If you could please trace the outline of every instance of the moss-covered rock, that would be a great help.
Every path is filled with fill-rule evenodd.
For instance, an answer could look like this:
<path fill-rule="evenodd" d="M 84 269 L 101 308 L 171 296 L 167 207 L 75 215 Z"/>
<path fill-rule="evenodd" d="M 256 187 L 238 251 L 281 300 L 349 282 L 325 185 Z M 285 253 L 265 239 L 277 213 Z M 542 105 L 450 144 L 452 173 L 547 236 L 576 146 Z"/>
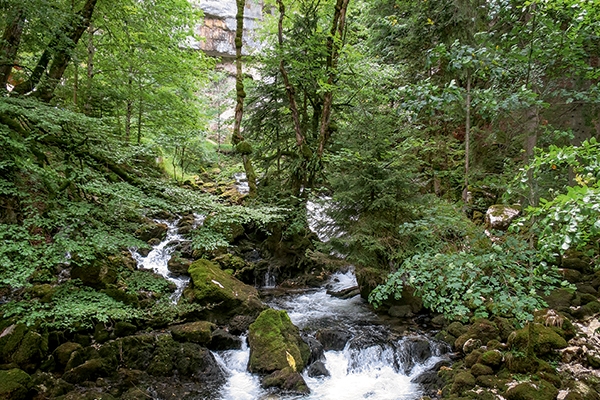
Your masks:
<path fill-rule="evenodd" d="M 140 240 L 147 242 L 152 239 L 159 239 L 161 242 L 165 238 L 168 230 L 168 226 L 163 223 L 158 223 L 151 220 L 147 220 L 146 223 L 136 230 L 135 235 Z"/>
<path fill-rule="evenodd" d="M 209 344 L 211 340 L 211 336 L 216 327 L 214 324 L 207 321 L 199 321 L 180 325 L 171 326 L 169 329 L 174 339 L 181 342 L 190 342 L 205 345 Z"/>
<path fill-rule="evenodd" d="M 184 292 L 184 296 L 188 301 L 211 307 L 213 313 L 225 316 L 230 316 L 238 314 L 256 316 L 266 308 L 259 298 L 258 291 L 253 287 L 245 284 L 228 274 L 213 263 L 205 259 L 201 259 L 193 263 L 188 270 L 191 277 L 191 284 Z"/>
<path fill-rule="evenodd" d="M 463 392 L 472 388 L 476 385 L 476 380 L 474 376 L 469 372 L 460 372 L 454 377 L 454 381 L 451 388 L 451 393 L 456 394 L 462 394 Z"/>
<path fill-rule="evenodd" d="M 460 336 L 468 332 L 468 327 L 464 326 L 461 322 L 455 321 L 448 325 L 446 329 L 449 334 L 458 338 Z"/>
<path fill-rule="evenodd" d="M 560 311 L 569 311 L 569 307 L 571 306 L 571 302 L 574 297 L 574 293 L 566 289 L 559 289 L 552 291 L 549 295 L 544 297 L 544 300 L 548 303 L 548 307 L 555 310 Z"/>
<path fill-rule="evenodd" d="M 284 368 L 286 369 L 276 371 L 264 378 L 261 385 L 266 388 L 275 387 L 279 388 L 288 392 L 303 394 L 311 393 L 301 374 L 290 367 Z"/>
<path fill-rule="evenodd" d="M 31 385 L 31 378 L 29 374 L 19 369 L 11 369 L 0 371 L 0 400 L 23 400 L 27 398 L 28 392 Z"/>
<path fill-rule="evenodd" d="M 38 333 L 33 331 L 30 331 L 25 334 L 16 351 L 12 356 L 12 362 L 16 363 L 22 369 L 28 372 L 34 372 L 40 364 L 45 359 L 48 349 L 48 344 L 47 335 L 43 336 Z"/>
<path fill-rule="evenodd" d="M 468 328 L 467 332 L 458 337 L 454 344 L 454 348 L 459 351 L 463 351 L 464 344 L 471 339 L 479 340 L 482 343 L 486 343 L 491 340 L 496 340 L 500 338 L 500 333 L 496 324 L 486 319 L 477 319 Z"/>
<path fill-rule="evenodd" d="M 590 316 L 600 312 L 600 302 L 596 301 L 594 301 L 580 307 L 572 312 L 573 316 L 579 319 L 582 319 L 588 316 Z"/>
<path fill-rule="evenodd" d="M 8 363 L 12 362 L 11 357 L 14 352 L 18 349 L 19 345 L 27 332 L 27 327 L 23 324 L 14 324 L 5 328 L 2 332 L 0 336 L 0 360 L 3 363 Z"/>
<path fill-rule="evenodd" d="M 498 204 L 489 207 L 485 215 L 485 224 L 487 229 L 500 230 L 507 230 L 513 220 L 520 215 L 520 208 L 514 206 L 510 206 Z"/>
<path fill-rule="evenodd" d="M 253 153 L 253 149 L 251 145 L 251 144 L 246 141 L 240 141 L 235 147 L 236 152 L 239 154 L 245 155 L 249 155 Z"/>
<path fill-rule="evenodd" d="M 56 361 L 59 366 L 64 368 L 70 360 L 71 356 L 74 352 L 83 350 L 83 348 L 80 344 L 71 342 L 66 342 L 57 347 L 54 352 L 54 356 Z"/>
<path fill-rule="evenodd" d="M 534 384 L 534 383 L 527 382 L 519 384 L 507 390 L 505 396 L 507 400 L 555 400 L 559 390 L 552 385 L 544 381 L 539 382 Z"/>
<path fill-rule="evenodd" d="M 98 377 L 107 376 L 112 372 L 110 366 L 105 363 L 103 359 L 96 358 L 86 361 L 82 364 L 65 372 L 62 378 L 69 383 L 78 384 L 87 381 L 95 381 Z"/>
<path fill-rule="evenodd" d="M 466 368 L 470 368 L 478 362 L 482 353 L 482 352 L 478 350 L 474 350 L 466 356 L 464 360 L 464 364 Z"/>
<path fill-rule="evenodd" d="M 169 260 L 167 265 L 169 271 L 175 274 L 180 275 L 186 275 L 191 264 L 192 264 L 192 260 L 187 259 L 182 257 L 179 253 L 175 253 Z"/>
<path fill-rule="evenodd" d="M 107 285 L 116 284 L 118 273 L 117 267 L 103 259 L 97 259 L 90 262 L 74 261 L 71 270 L 71 279 L 80 279 L 84 285 L 98 289 L 106 288 Z"/>
<path fill-rule="evenodd" d="M 472 366 L 470 370 L 472 375 L 476 377 L 483 375 L 492 375 L 493 373 L 493 369 L 489 366 L 478 363 L 477 363 Z"/>
<path fill-rule="evenodd" d="M 503 358 L 503 354 L 498 350 L 490 350 L 483 353 L 478 360 L 478 362 L 489 366 L 493 368 L 497 368 L 502 364 Z"/>
<path fill-rule="evenodd" d="M 567 341 L 551 328 L 537 323 L 535 323 L 532 332 L 534 337 L 530 338 L 530 331 L 529 326 L 516 331 L 509 337 L 508 344 L 514 350 L 526 352 L 531 339 L 533 346 L 533 350 L 537 355 L 544 356 L 554 351 L 552 350 L 561 349 L 567 347 Z"/>
<path fill-rule="evenodd" d="M 114 331 L 114 335 L 117 337 L 123 337 L 135 334 L 138 329 L 137 326 L 131 323 L 124 321 L 119 321 L 115 323 Z"/>
<path fill-rule="evenodd" d="M 248 338 L 250 349 L 250 356 L 248 370 L 254 373 L 269 373 L 291 367 L 293 371 L 302 372 L 310 356 L 309 346 L 300 337 L 298 328 L 293 325 L 286 312 L 268 309 L 261 313 L 254 323 L 249 326 Z"/>
<path fill-rule="evenodd" d="M 526 353 L 519 352 L 515 353 L 507 353 L 505 357 L 505 363 L 508 371 L 515 373 L 529 374 L 537 372 L 540 366 L 540 360 L 535 357 L 529 357 L 524 354 Z"/>

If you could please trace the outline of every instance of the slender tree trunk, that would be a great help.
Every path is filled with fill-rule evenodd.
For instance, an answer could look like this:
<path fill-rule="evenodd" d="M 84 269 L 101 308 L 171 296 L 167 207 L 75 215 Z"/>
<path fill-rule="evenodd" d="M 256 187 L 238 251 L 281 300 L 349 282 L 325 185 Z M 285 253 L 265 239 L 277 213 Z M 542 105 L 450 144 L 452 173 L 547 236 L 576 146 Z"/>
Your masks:
<path fill-rule="evenodd" d="M 327 47 L 328 51 L 326 67 L 328 71 L 328 89 L 324 95 L 323 107 L 321 116 L 320 133 L 318 152 L 319 158 L 322 158 L 323 153 L 330 136 L 331 132 L 330 126 L 333 100 L 333 92 L 330 88 L 334 85 L 337 75 L 336 71 L 345 27 L 346 16 L 349 0 L 337 0 L 329 38 L 328 39 Z"/>
<path fill-rule="evenodd" d="M 303 155 L 308 152 L 302 151 L 302 147 L 305 141 L 305 137 L 302 132 L 301 124 L 297 105 L 295 97 L 295 87 L 290 83 L 289 76 L 285 67 L 285 63 L 282 57 L 279 64 L 279 69 L 281 73 L 290 105 L 296 138 L 296 143 L 298 147 Z M 283 21 L 285 17 L 285 7 L 282 0 L 276 0 L 279 7 L 278 36 L 278 43 L 281 49 L 283 45 Z"/>
<path fill-rule="evenodd" d="M 7 85 L 15 60 L 20 43 L 23 30 L 25 23 L 25 15 L 23 10 L 21 9 L 16 11 L 6 27 L 0 43 L 0 90 L 6 90 Z"/>
<path fill-rule="evenodd" d="M 237 5 L 235 46 L 236 48 L 236 103 L 233 136 L 232 140 L 236 146 L 245 141 L 241 133 L 241 125 L 244 109 L 244 102 L 246 95 L 244 89 L 242 65 L 243 28 L 244 18 L 245 0 L 236 0 Z M 242 158 L 245 171 L 249 186 L 249 197 L 255 197 L 257 192 L 256 179 L 256 175 L 253 166 L 251 162 L 250 155 L 245 148 L 242 154 Z"/>
<path fill-rule="evenodd" d="M 138 115 L 137 136 L 137 145 L 141 144 L 142 132 L 142 127 L 143 107 L 143 100 L 141 95 L 140 95 L 138 111 Z M 141 86 L 140 88 L 140 94 L 141 92 Z"/>
<path fill-rule="evenodd" d="M 74 74 L 73 95 L 73 104 L 76 109 L 77 107 L 78 98 L 79 80 L 78 75 L 79 69 L 77 63 L 74 63 Z"/>
<path fill-rule="evenodd" d="M 17 94 L 25 94 L 30 92 L 37 87 L 36 96 L 45 101 L 51 100 L 54 92 L 66 69 L 71 58 L 71 53 L 76 46 L 83 33 L 89 26 L 97 0 L 86 0 L 86 3 L 80 11 L 76 13 L 71 25 L 65 26 L 64 29 L 55 36 L 41 56 L 29 80 L 17 86 L 13 91 Z M 63 36 L 66 36 L 68 44 L 64 46 L 59 46 L 59 43 L 65 43 Z M 46 79 L 41 79 L 47 68 L 48 70 Z M 53 60 L 49 67 L 50 60 Z"/>
<path fill-rule="evenodd" d="M 466 203 L 468 200 L 468 193 L 470 166 L 470 150 L 471 128 L 471 75 L 468 71 L 467 82 L 466 107 L 465 139 L 465 169 L 464 180 L 463 201 Z"/>
<path fill-rule="evenodd" d="M 94 59 L 95 53 L 94 36 L 95 30 L 92 22 L 87 29 L 88 33 L 87 56 L 88 54 L 87 63 L 87 95 L 84 107 L 84 113 L 87 115 L 91 115 L 92 111 L 92 92 L 94 72 Z"/>

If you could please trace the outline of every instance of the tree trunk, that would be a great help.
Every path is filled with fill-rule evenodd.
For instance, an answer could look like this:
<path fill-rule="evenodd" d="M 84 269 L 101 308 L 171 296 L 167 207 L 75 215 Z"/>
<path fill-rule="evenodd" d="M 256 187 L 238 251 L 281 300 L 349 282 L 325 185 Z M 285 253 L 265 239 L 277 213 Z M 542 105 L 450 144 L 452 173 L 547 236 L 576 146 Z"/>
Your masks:
<path fill-rule="evenodd" d="M 468 200 L 468 193 L 470 165 L 470 147 L 471 125 L 471 76 L 468 72 L 467 81 L 466 108 L 465 138 L 465 168 L 464 181 L 463 200 L 466 204 Z"/>
<path fill-rule="evenodd" d="M 6 90 L 10 74 L 12 70 L 21 39 L 22 34 L 25 23 L 25 15 L 22 9 L 16 11 L 6 27 L 0 43 L 0 90 Z"/>
<path fill-rule="evenodd" d="M 94 58 L 95 54 L 94 35 L 95 31 L 94 27 L 91 22 L 88 28 L 88 33 L 87 56 L 88 54 L 87 63 L 87 96 L 84 107 L 84 112 L 87 116 L 92 114 L 92 91 L 94 72 Z"/>
<path fill-rule="evenodd" d="M 71 53 L 76 46 L 83 33 L 90 25 L 91 19 L 97 0 L 86 0 L 86 3 L 80 11 L 76 13 L 71 25 L 64 27 L 53 39 L 43 53 L 29 80 L 17 86 L 13 91 L 17 94 L 27 94 L 37 87 L 35 96 L 45 101 L 51 100 L 53 94 L 65 71 L 71 58 Z M 46 79 L 41 79 L 47 68 L 48 70 Z M 49 68 L 47 67 L 51 59 L 52 61 Z"/>
<path fill-rule="evenodd" d="M 290 105 L 290 110 L 292 114 L 292 119 L 293 119 L 297 145 L 300 150 L 306 140 L 302 132 L 299 114 L 295 96 L 295 89 L 290 82 L 283 58 L 279 62 L 279 68 L 283 78 L 284 84 Z M 283 45 L 283 21 L 285 17 L 285 7 L 282 0 L 276 0 L 280 11 L 278 26 L 278 43 L 281 49 Z"/>
<path fill-rule="evenodd" d="M 330 88 L 334 85 L 337 75 L 336 69 L 338 64 L 339 54 L 341 47 L 341 42 L 343 38 L 343 34 L 345 27 L 346 16 L 349 0 L 337 0 L 329 38 L 328 39 L 327 47 L 328 51 L 326 67 L 328 71 L 328 89 L 324 95 L 323 107 L 321 116 L 320 133 L 318 152 L 319 159 L 322 158 L 323 153 L 330 136 L 331 132 L 330 126 L 333 100 L 333 92 Z"/>
<path fill-rule="evenodd" d="M 244 24 L 244 18 L 245 0 L 236 0 L 237 7 L 236 22 L 236 34 L 235 38 L 236 56 L 236 100 L 235 117 L 232 142 L 235 146 L 244 141 L 244 138 L 241 133 L 241 125 L 244 109 L 244 102 L 246 95 L 244 89 L 242 65 L 243 28 Z M 243 163 L 249 186 L 249 197 L 255 197 L 257 192 L 256 179 L 256 175 L 250 158 L 250 154 L 244 149 L 242 156 Z"/>

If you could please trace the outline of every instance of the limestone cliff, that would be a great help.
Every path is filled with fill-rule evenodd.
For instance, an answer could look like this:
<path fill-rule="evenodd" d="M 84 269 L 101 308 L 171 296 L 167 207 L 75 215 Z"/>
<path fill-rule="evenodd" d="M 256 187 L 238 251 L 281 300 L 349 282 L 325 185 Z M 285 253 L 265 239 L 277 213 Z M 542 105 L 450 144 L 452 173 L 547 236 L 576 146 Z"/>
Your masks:
<path fill-rule="evenodd" d="M 204 12 L 204 19 L 203 24 L 197 27 L 196 31 L 202 40 L 192 43 L 192 47 L 204 51 L 207 55 L 227 58 L 231 58 L 235 57 L 235 47 L 234 43 L 236 26 L 236 14 L 237 8 L 235 0 L 193 0 L 196 7 L 198 7 Z M 247 0 L 244 12 L 244 53 L 249 54 L 260 47 L 256 32 L 259 25 L 262 20 L 264 4 L 262 0 Z"/>

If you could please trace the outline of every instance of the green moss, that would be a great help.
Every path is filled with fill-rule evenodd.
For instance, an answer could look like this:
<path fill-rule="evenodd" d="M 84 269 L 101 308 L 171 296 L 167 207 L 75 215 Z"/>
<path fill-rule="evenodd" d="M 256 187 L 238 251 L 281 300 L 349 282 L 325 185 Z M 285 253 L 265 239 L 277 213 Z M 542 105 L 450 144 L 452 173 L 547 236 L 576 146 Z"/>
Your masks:
<path fill-rule="evenodd" d="M 471 368 L 471 374 L 476 377 L 478 376 L 485 375 L 490 375 L 494 374 L 492 368 L 486 365 L 481 364 L 477 363 L 478 364 L 474 364 Z"/>
<path fill-rule="evenodd" d="M 268 309 L 261 313 L 254 323 L 250 324 L 248 337 L 250 349 L 249 371 L 257 373 L 269 373 L 290 367 L 299 372 L 303 370 L 310 356 L 310 349 L 301 339 L 298 328 L 293 325 L 286 312 Z"/>
<path fill-rule="evenodd" d="M 461 394 L 465 391 L 470 389 L 476 385 L 476 381 L 474 376 L 469 372 L 459 372 L 454 378 L 454 383 L 452 384 L 451 393 Z"/>
<path fill-rule="evenodd" d="M 544 381 L 535 384 L 529 383 L 522 383 L 513 387 L 506 392 L 505 396 L 507 400 L 555 400 L 558 394 L 558 390 L 552 385 Z"/>
<path fill-rule="evenodd" d="M 174 326 L 170 327 L 171 332 L 174 339 L 181 342 L 189 342 L 207 345 L 211 340 L 212 331 L 217 327 L 214 324 L 207 321 L 199 321 L 186 324 Z"/>
<path fill-rule="evenodd" d="M 503 355 L 500 351 L 496 350 L 489 350 L 491 351 L 487 351 L 482 354 L 479 360 L 480 363 L 490 366 L 494 368 L 499 367 L 502 363 L 503 359 Z"/>
<path fill-rule="evenodd" d="M 232 313 L 255 315 L 264 309 L 264 306 L 259 299 L 258 293 L 255 288 L 245 284 L 223 271 L 215 264 L 205 259 L 201 259 L 193 263 L 188 270 L 193 284 L 183 293 L 188 301 L 197 303 L 208 306 L 212 306 L 213 310 L 221 311 L 227 314 L 234 314 Z"/>
<path fill-rule="evenodd" d="M 241 154 L 248 155 L 253 153 L 253 149 L 251 145 L 251 144 L 246 141 L 242 141 L 237 144 L 235 148 L 237 153 Z"/>
<path fill-rule="evenodd" d="M 533 329 L 533 337 L 529 338 L 529 328 L 527 327 L 514 332 L 509 338 L 508 343 L 510 347 L 514 350 L 525 352 L 529 346 L 530 338 L 533 342 L 533 350 L 536 354 L 541 356 L 546 355 L 557 349 L 561 349 L 567 347 L 567 343 L 565 339 L 555 332 L 552 328 L 544 326 L 540 324 L 534 324 Z"/>
<path fill-rule="evenodd" d="M 475 364 L 477 363 L 479 359 L 482 354 L 479 350 L 474 350 L 466 356 L 464 360 L 465 366 L 465 367 L 470 368 Z"/>

